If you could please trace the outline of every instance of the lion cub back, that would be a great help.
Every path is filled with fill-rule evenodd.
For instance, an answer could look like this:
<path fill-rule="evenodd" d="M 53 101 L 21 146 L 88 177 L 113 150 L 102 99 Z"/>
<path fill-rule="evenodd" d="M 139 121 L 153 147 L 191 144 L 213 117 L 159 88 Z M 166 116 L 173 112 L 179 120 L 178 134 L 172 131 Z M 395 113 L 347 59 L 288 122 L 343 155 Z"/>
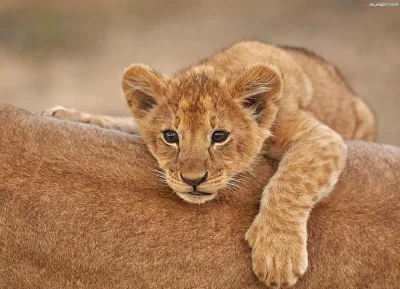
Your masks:
<path fill-rule="evenodd" d="M 326 124 L 342 135 L 346 139 L 358 139 L 362 140 L 373 141 L 375 137 L 375 118 L 370 108 L 356 95 L 339 70 L 333 65 L 324 60 L 323 58 L 305 49 L 286 46 L 280 46 L 280 48 L 286 51 L 302 69 L 312 83 L 313 93 L 311 100 L 305 108 L 314 114 L 317 119 Z"/>
<path fill-rule="evenodd" d="M 283 115 L 294 109 L 303 109 L 309 111 L 320 121 L 333 129 L 346 139 L 374 140 L 375 132 L 375 121 L 373 113 L 363 101 L 357 96 L 336 67 L 317 55 L 305 49 L 286 46 L 277 46 L 255 41 L 239 42 L 225 50 L 218 53 L 202 63 L 222 68 L 229 74 L 233 74 L 244 67 L 262 62 L 274 65 L 281 70 L 284 85 L 280 111 Z"/>

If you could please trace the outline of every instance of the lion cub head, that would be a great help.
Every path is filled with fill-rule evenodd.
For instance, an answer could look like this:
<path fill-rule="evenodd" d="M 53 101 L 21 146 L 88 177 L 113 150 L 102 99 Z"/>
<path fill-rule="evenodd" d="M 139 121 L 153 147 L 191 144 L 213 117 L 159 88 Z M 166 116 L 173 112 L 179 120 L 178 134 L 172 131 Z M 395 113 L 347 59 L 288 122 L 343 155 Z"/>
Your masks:
<path fill-rule="evenodd" d="M 233 183 L 236 175 L 248 170 L 261 149 L 264 141 L 270 134 L 269 130 L 275 118 L 282 89 L 282 81 L 279 71 L 275 67 L 262 64 L 252 66 L 228 75 L 209 66 L 197 66 L 177 74 L 170 78 L 156 72 L 141 64 L 134 64 L 125 71 L 123 81 L 123 89 L 129 106 L 137 122 L 142 137 L 164 172 L 167 183 L 182 199 L 194 203 L 202 203 L 212 199 L 222 190 Z"/>

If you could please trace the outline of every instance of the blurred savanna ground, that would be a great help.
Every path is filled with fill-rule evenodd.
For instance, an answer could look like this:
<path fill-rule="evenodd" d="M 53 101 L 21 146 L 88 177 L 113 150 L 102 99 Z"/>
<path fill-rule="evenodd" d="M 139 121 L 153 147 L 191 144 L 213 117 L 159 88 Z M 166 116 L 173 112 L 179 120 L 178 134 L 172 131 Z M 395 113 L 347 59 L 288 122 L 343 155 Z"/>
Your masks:
<path fill-rule="evenodd" d="M 142 62 L 160 71 L 168 74 L 237 41 L 254 39 L 275 43 L 305 47 L 316 52 L 339 67 L 353 88 L 373 108 L 378 118 L 379 141 L 400 146 L 400 7 L 369 7 L 369 1 L 335 1 L 303 0 L 293 1 L 245 0 L 224 1 L 202 0 L 194 1 L 174 0 L 164 1 L 148 0 L 144 1 L 110 0 L 72 0 L 68 1 L 0 0 L 0 102 L 14 105 L 35 112 L 57 105 L 95 113 L 114 115 L 129 115 L 120 86 L 123 69 L 133 62 Z"/>

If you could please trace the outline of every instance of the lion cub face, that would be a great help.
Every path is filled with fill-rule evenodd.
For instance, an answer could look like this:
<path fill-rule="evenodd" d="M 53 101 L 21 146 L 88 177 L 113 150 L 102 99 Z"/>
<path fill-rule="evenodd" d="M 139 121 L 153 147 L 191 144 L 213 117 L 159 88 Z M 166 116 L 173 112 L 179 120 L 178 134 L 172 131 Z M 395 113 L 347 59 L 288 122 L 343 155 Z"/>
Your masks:
<path fill-rule="evenodd" d="M 124 72 L 123 88 L 130 108 L 137 121 L 142 137 L 164 172 L 168 185 L 184 200 L 194 203 L 203 203 L 214 198 L 221 191 L 235 185 L 235 176 L 249 169 L 252 163 L 259 153 L 264 141 L 269 135 L 269 129 L 276 115 L 282 88 L 282 80 L 277 69 L 266 65 L 258 65 L 244 69 L 236 74 L 224 76 L 212 67 L 198 66 L 169 78 L 153 71 L 144 65 L 133 65 Z"/>

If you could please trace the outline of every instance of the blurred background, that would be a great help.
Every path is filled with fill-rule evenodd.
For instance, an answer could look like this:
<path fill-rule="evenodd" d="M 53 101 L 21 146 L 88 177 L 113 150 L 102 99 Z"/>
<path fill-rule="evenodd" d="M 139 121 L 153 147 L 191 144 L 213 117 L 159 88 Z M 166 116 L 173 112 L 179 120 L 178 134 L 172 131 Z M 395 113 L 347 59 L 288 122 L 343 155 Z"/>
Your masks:
<path fill-rule="evenodd" d="M 369 7 L 369 1 L 333 1 L 307 0 L 289 1 L 247 0 L 229 1 L 203 0 L 195 1 L 173 0 L 164 1 L 158 0 L 132 1 L 122 0 L 72 0 L 68 1 L 0 0 L 0 102 L 14 105 L 37 113 L 46 108 L 58 105 L 94 113 L 113 115 L 129 115 L 120 86 L 123 69 L 133 62 L 142 62 L 164 73 L 170 73 L 240 40 L 262 40 L 267 42 L 305 47 L 316 52 L 327 60 L 338 66 L 356 92 L 373 108 L 378 118 L 378 141 L 400 146 L 400 7 Z"/>

